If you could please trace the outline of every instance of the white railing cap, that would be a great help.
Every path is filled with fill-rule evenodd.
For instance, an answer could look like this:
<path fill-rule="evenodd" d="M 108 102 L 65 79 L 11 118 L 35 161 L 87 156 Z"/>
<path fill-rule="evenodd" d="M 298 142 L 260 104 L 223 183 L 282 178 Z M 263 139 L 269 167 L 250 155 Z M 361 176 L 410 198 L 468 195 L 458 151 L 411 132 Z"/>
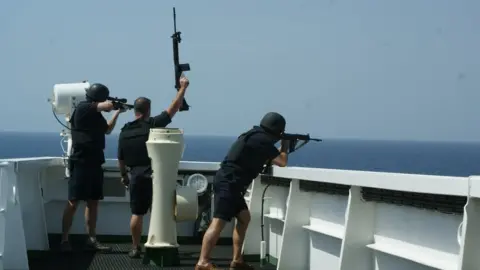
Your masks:
<path fill-rule="evenodd" d="M 440 176 L 377 172 L 328 169 L 297 167 L 282 167 L 273 166 L 273 176 L 290 179 L 295 179 L 352 186 L 357 186 L 411 192 L 463 196 L 468 196 L 471 189 L 472 196 L 480 197 L 480 176 L 471 178 L 465 177 Z M 33 164 L 53 166 L 62 166 L 65 164 L 63 158 L 59 157 L 41 157 L 37 158 L 5 159 L 0 160 L 0 165 L 12 163 L 21 164 Z M 220 162 L 207 162 L 181 161 L 179 167 L 181 170 L 202 171 L 215 171 L 219 169 Z M 105 166 L 117 166 L 117 159 L 107 159 Z M 469 188 L 470 181 L 472 186 Z"/>
<path fill-rule="evenodd" d="M 480 176 L 472 176 L 468 179 L 470 180 L 469 184 L 470 184 L 469 196 L 477 198 L 480 198 Z"/>
<path fill-rule="evenodd" d="M 463 177 L 440 176 L 377 172 L 328 169 L 297 167 L 278 167 L 274 166 L 273 172 L 273 176 L 285 178 L 304 180 L 352 186 L 357 186 L 392 190 L 433 194 L 439 194 L 461 196 L 468 196 L 469 177 Z"/>

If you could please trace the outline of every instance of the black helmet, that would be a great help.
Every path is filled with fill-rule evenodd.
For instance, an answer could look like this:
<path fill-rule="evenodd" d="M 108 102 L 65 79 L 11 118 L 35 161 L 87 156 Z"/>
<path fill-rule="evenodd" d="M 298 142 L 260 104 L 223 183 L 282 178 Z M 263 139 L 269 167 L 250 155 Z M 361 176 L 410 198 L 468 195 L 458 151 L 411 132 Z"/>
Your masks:
<path fill-rule="evenodd" d="M 286 121 L 284 117 L 278 113 L 274 112 L 270 112 L 266 114 L 265 115 L 260 122 L 260 126 L 265 129 L 269 132 L 275 135 L 279 135 L 283 132 L 284 132 L 286 124 Z"/>
<path fill-rule="evenodd" d="M 99 83 L 94 83 L 96 84 L 92 84 L 86 91 L 86 94 L 87 98 L 97 102 L 102 102 L 106 101 L 109 96 L 109 91 L 108 87 L 104 85 Z"/>

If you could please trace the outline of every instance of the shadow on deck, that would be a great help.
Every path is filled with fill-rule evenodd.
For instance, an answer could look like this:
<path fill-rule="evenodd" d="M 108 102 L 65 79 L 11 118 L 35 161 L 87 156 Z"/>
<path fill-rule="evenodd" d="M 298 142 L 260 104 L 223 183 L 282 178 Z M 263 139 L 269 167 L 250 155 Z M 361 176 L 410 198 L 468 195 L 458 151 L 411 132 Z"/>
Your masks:
<path fill-rule="evenodd" d="M 29 252 L 29 262 L 30 270 L 43 270 L 47 269 L 64 270 L 116 270 L 123 269 L 127 270 L 140 269 L 165 269 L 174 270 L 176 269 L 193 270 L 199 256 L 200 250 L 200 245 L 181 245 L 179 251 L 181 264 L 176 267 L 167 267 L 163 268 L 151 265 L 146 265 L 142 263 L 142 259 L 130 259 L 127 255 L 132 245 L 128 242 L 119 243 L 118 241 L 103 241 L 104 244 L 112 247 L 112 251 L 107 253 L 98 253 L 82 250 L 84 241 L 75 240 L 71 239 L 74 251 L 67 254 L 59 252 L 58 248 L 60 240 L 58 236 L 50 237 L 51 251 Z M 219 245 L 214 250 L 212 257 L 212 261 L 221 269 L 228 269 L 232 254 L 232 249 L 231 245 Z M 275 269 L 277 268 L 271 265 L 260 267 L 259 262 L 249 262 L 257 268 L 266 270 Z"/>

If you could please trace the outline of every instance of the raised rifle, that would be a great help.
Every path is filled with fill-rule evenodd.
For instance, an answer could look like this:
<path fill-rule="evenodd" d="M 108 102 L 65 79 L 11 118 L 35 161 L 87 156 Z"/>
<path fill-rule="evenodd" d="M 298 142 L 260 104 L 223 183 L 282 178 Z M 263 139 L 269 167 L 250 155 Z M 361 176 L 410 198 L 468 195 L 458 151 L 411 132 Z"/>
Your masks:
<path fill-rule="evenodd" d="M 130 104 L 127 104 L 127 99 L 123 98 L 112 97 L 108 97 L 107 100 L 111 101 L 115 110 L 129 110 L 134 108 L 134 106 Z"/>
<path fill-rule="evenodd" d="M 297 150 L 305 145 L 309 142 L 312 141 L 320 142 L 323 140 L 316 138 L 311 138 L 309 134 L 295 134 L 283 133 L 282 138 L 282 140 L 286 140 L 289 141 L 289 151 L 287 152 L 291 153 Z M 299 141 L 302 141 L 302 144 L 301 144 L 297 146 L 297 145 Z"/>
<path fill-rule="evenodd" d="M 179 43 L 181 43 L 181 32 L 176 30 L 176 16 L 175 7 L 173 9 L 174 34 L 171 36 L 173 45 L 173 58 L 174 62 L 175 80 L 175 87 L 178 91 L 180 88 L 180 78 L 182 77 L 182 73 L 186 71 L 190 71 L 190 66 L 188 63 L 180 64 L 179 55 Z M 189 106 L 187 102 L 184 97 L 181 107 L 180 106 L 179 111 L 188 111 L 190 106 Z"/>

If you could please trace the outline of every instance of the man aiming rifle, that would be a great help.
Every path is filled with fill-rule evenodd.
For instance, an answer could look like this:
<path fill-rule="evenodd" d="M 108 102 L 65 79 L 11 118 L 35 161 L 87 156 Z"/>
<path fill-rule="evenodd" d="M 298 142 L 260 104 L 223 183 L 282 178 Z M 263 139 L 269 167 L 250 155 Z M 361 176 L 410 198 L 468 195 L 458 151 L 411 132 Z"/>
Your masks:
<path fill-rule="evenodd" d="M 73 152 L 69 159 L 69 165 L 71 173 L 68 184 L 68 201 L 64 210 L 62 224 L 62 234 L 61 251 L 71 251 L 71 247 L 68 238 L 74 215 L 78 206 L 79 201 L 86 201 L 85 215 L 87 232 L 88 234 L 87 245 L 90 249 L 107 251 L 112 248 L 102 244 L 96 238 L 96 227 L 98 207 L 98 202 L 103 199 L 103 188 L 104 174 L 102 165 L 105 161 L 104 151 L 105 145 L 105 135 L 111 133 L 115 126 L 119 114 L 125 110 L 115 105 L 109 98 L 109 89 L 104 84 L 94 83 L 86 91 L 86 100 L 79 103 L 75 109 L 70 120 L 72 137 Z M 109 112 L 113 110 L 116 110 L 111 120 L 107 122 L 101 112 Z"/>
<path fill-rule="evenodd" d="M 230 268 L 255 269 L 244 262 L 241 253 L 243 243 L 250 219 L 250 213 L 243 196 L 247 188 L 263 169 L 264 165 L 269 161 L 278 166 L 283 167 L 287 165 L 288 157 L 288 140 L 282 140 L 281 149 L 276 149 L 275 144 L 281 139 L 285 129 L 286 122 L 283 116 L 275 112 L 270 112 L 263 117 L 259 126 L 255 126 L 248 131 L 240 135 L 231 147 L 216 174 L 214 181 L 214 217 L 204 236 L 199 260 L 195 268 L 197 270 L 210 270 L 216 267 L 209 261 L 211 252 L 215 245 L 225 225 L 235 217 L 237 221 L 233 234 L 233 257 Z"/>

